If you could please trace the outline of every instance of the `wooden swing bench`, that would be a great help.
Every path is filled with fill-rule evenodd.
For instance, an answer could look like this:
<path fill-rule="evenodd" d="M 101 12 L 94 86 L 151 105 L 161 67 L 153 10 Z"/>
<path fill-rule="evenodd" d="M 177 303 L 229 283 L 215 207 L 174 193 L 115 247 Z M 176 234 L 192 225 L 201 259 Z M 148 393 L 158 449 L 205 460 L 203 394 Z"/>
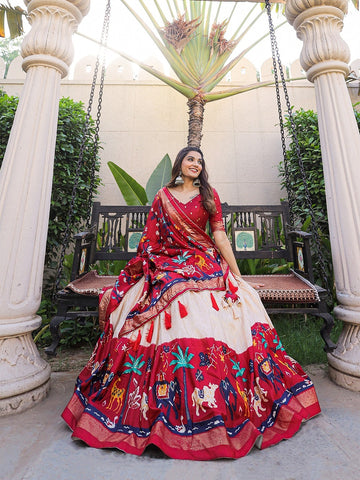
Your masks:
<path fill-rule="evenodd" d="M 320 332 L 325 343 L 324 350 L 330 352 L 337 346 L 330 340 L 330 333 L 334 322 L 326 303 L 326 290 L 315 284 L 310 252 L 310 242 L 311 234 L 300 231 L 288 231 L 289 219 L 289 206 L 284 202 L 279 205 L 238 206 L 223 204 L 222 209 L 227 233 L 237 259 L 268 259 L 270 264 L 272 260 L 281 259 L 293 263 L 293 267 L 288 274 L 244 275 L 245 280 L 265 284 L 258 292 L 266 309 L 269 314 L 310 314 L 321 318 L 325 321 Z M 55 355 L 60 339 L 59 326 L 66 319 L 80 319 L 91 316 L 98 316 L 98 294 L 104 286 L 114 285 L 117 276 L 99 276 L 95 270 L 90 270 L 90 266 L 101 260 L 113 261 L 120 260 L 129 261 L 136 253 L 137 245 L 147 218 L 150 206 L 105 206 L 95 201 L 92 212 L 91 230 L 79 233 L 75 237 L 75 248 L 71 274 L 71 280 L 68 286 L 57 293 L 57 314 L 51 319 L 50 328 L 53 342 L 45 350 L 48 355 Z"/>

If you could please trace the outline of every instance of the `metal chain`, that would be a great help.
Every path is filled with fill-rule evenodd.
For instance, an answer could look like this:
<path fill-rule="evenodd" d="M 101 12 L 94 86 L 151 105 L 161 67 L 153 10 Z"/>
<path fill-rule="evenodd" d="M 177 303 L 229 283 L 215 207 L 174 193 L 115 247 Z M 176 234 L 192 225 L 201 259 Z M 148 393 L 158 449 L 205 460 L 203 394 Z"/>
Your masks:
<path fill-rule="evenodd" d="M 88 198 L 87 221 L 87 227 L 90 227 L 91 218 L 92 202 L 92 198 L 95 187 L 96 156 L 98 151 L 99 135 L 103 95 L 105 74 L 106 70 L 106 63 L 105 48 L 107 44 L 108 34 L 109 30 L 111 6 L 111 0 L 109 0 L 106 8 L 105 17 L 101 40 L 101 43 L 103 47 L 101 52 L 102 54 L 102 60 L 100 81 L 98 98 L 97 115 L 95 124 L 95 128 L 93 152 L 94 161 L 93 161 L 91 170 L 89 194 Z"/>
<path fill-rule="evenodd" d="M 290 211 L 290 221 L 294 227 L 294 215 L 292 210 L 294 205 L 294 193 L 291 184 L 289 168 L 286 153 L 286 149 L 284 129 L 278 78 L 278 69 L 279 69 L 283 91 L 286 103 L 288 116 L 290 121 L 293 140 L 295 144 L 295 148 L 296 152 L 306 199 L 307 207 L 310 213 L 312 234 L 314 238 L 314 244 L 320 268 L 321 274 L 325 283 L 325 287 L 329 295 L 331 291 L 328 277 L 326 271 L 324 257 L 322 252 L 318 230 L 318 225 L 312 205 L 310 192 L 308 186 L 306 174 L 296 131 L 296 127 L 289 98 L 283 69 L 280 57 L 271 14 L 271 8 L 270 1 L 266 0 L 266 6 L 269 24 L 274 74 L 279 117 L 284 164 L 287 191 L 288 195 Z"/>
<path fill-rule="evenodd" d="M 282 148 L 283 157 L 284 161 L 285 179 L 286 186 L 288 197 L 289 206 L 290 214 L 290 222 L 293 227 L 295 223 L 294 220 L 294 207 L 295 203 L 294 192 L 291 186 L 291 182 L 289 169 L 289 165 L 287 159 L 284 126 L 282 108 L 279 85 L 278 72 L 275 56 L 273 52 L 272 58 L 273 66 L 273 71 L 275 82 L 276 93 L 278 113 L 279 120 L 280 126 L 280 132 Z M 273 37 L 270 34 L 272 52 L 276 51 Z"/>
<path fill-rule="evenodd" d="M 100 42 L 99 49 L 96 61 L 85 120 L 79 154 L 76 166 L 74 181 L 72 191 L 72 196 L 69 208 L 63 240 L 58 265 L 55 284 L 54 285 L 53 296 L 55 296 L 60 284 L 65 254 L 69 242 L 71 231 L 71 225 L 74 215 L 74 209 L 80 177 L 80 172 L 83 162 L 84 153 L 87 148 L 87 140 L 94 97 L 100 62 L 100 57 L 102 53 L 102 65 L 98 101 L 97 115 L 93 147 L 92 151 L 93 159 L 90 174 L 90 180 L 87 215 L 87 227 L 90 223 L 91 206 L 92 196 L 94 191 L 95 185 L 96 155 L 98 148 L 100 122 L 103 90 L 105 74 L 105 46 L 107 42 L 109 29 L 111 6 L 111 0 L 107 0 Z"/>

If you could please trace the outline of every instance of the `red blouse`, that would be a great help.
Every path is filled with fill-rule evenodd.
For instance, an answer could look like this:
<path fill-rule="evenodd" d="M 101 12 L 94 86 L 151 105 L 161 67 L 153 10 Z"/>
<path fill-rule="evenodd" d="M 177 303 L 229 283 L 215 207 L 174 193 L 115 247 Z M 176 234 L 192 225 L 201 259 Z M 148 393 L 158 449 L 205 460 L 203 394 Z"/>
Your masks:
<path fill-rule="evenodd" d="M 218 230 L 225 231 L 222 215 L 221 204 L 219 196 L 215 189 L 213 189 L 214 198 L 216 209 L 216 213 L 212 215 L 209 214 L 202 204 L 201 194 L 199 194 L 190 200 L 186 203 L 183 203 L 170 193 L 177 203 L 179 204 L 181 208 L 188 217 L 204 230 L 205 230 L 208 219 L 209 221 L 212 233 L 213 232 Z"/>

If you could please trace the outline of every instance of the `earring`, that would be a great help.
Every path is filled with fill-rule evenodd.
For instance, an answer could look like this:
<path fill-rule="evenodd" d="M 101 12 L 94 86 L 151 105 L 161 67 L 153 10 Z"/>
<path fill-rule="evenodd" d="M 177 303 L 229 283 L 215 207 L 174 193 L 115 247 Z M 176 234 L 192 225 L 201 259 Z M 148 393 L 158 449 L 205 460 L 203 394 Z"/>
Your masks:
<path fill-rule="evenodd" d="M 176 178 L 174 183 L 175 183 L 176 186 L 184 184 L 184 179 L 183 181 L 181 170 L 180 172 Z"/>
<path fill-rule="evenodd" d="M 201 183 L 199 178 L 197 178 L 193 180 L 193 186 L 196 187 L 201 187 Z"/>

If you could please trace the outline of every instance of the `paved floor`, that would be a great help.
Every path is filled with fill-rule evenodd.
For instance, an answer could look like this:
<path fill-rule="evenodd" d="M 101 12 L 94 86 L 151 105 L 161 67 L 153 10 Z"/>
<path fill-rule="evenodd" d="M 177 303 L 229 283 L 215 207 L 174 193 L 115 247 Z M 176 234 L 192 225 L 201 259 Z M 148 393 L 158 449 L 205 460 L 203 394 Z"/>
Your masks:
<path fill-rule="evenodd" d="M 124 454 L 115 450 L 94 450 L 81 443 L 71 441 L 70 431 L 59 416 L 73 390 L 76 373 L 52 373 L 52 389 L 47 399 L 33 408 L 20 414 L 0 418 L 0 480 L 81 480 L 85 479 L 118 480 L 188 480 L 239 480 L 304 480 L 359 480 L 360 472 L 360 393 L 351 392 L 335 385 L 329 380 L 325 366 L 310 366 L 307 370 L 315 384 L 322 408 L 322 414 L 305 424 L 293 438 L 263 451 L 253 449 L 248 456 L 237 460 L 218 460 L 206 462 L 183 461 L 170 459 L 154 448 L 140 457 Z"/>

